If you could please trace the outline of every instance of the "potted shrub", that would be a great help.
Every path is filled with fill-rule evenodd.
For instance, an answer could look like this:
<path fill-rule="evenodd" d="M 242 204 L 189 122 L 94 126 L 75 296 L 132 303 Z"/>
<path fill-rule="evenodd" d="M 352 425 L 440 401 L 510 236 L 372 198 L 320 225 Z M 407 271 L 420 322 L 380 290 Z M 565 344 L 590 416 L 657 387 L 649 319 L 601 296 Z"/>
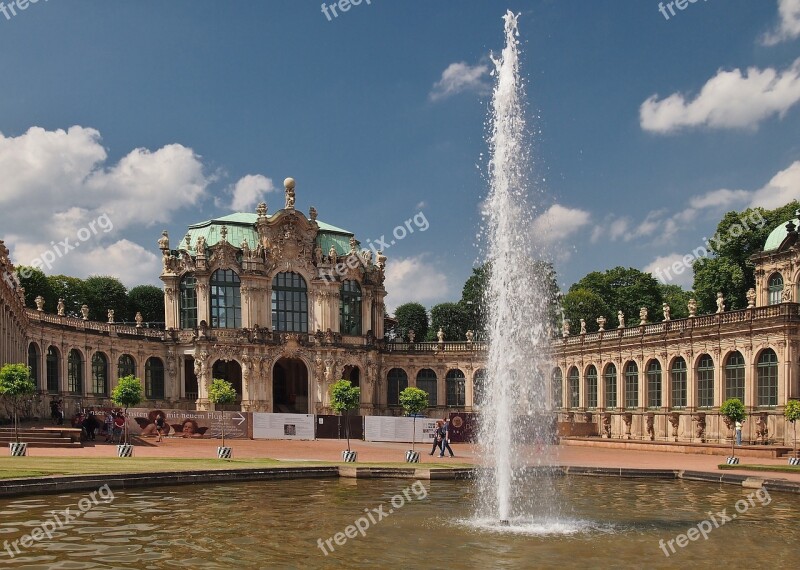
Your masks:
<path fill-rule="evenodd" d="M 419 452 L 415 452 L 415 436 L 416 432 L 415 425 L 417 415 L 429 406 L 428 393 L 425 391 L 415 387 L 407 387 L 399 395 L 399 402 L 406 414 L 413 416 L 412 441 L 412 449 L 407 451 L 406 456 L 406 462 L 415 463 L 419 463 Z"/>
<path fill-rule="evenodd" d="M 133 447 L 128 440 L 128 435 L 127 414 L 129 408 L 137 406 L 142 400 L 142 385 L 140 380 L 132 375 L 128 375 L 119 379 L 118 383 L 112 392 L 111 397 L 112 402 L 117 406 L 123 408 L 126 421 L 124 426 L 123 439 L 123 443 L 117 446 L 119 457 L 132 457 L 133 453 Z"/>
<path fill-rule="evenodd" d="M 330 389 L 331 407 L 333 411 L 340 414 L 345 419 L 345 433 L 347 440 L 347 450 L 342 452 L 342 457 L 345 462 L 355 462 L 357 459 L 357 452 L 350 450 L 350 423 L 349 419 L 351 410 L 358 408 L 360 401 L 360 388 L 352 386 L 350 381 L 342 379 L 333 384 Z"/>
<path fill-rule="evenodd" d="M 735 426 L 737 422 L 743 422 L 746 417 L 744 404 L 737 398 L 732 398 L 725 401 L 720 408 L 720 413 L 725 419 L 728 426 L 734 430 L 734 433 L 732 439 L 732 455 L 728 459 L 728 464 L 737 464 L 739 459 L 735 457 L 735 446 L 736 440 L 735 435 Z"/>
<path fill-rule="evenodd" d="M 800 465 L 800 460 L 798 457 L 796 427 L 796 423 L 800 418 L 800 400 L 789 400 L 786 405 L 784 412 L 786 420 L 792 423 L 793 427 L 794 451 L 793 453 L 794 457 L 789 459 L 789 463 L 792 465 Z"/>
<path fill-rule="evenodd" d="M 216 406 L 228 404 L 235 402 L 237 394 L 231 383 L 223 379 L 212 379 L 208 392 L 208 400 Z M 225 446 L 225 435 L 224 431 L 225 421 L 225 412 L 223 408 L 221 426 L 222 444 L 217 451 L 219 459 L 232 459 L 232 448 Z"/>
<path fill-rule="evenodd" d="M 12 411 L 15 442 L 9 443 L 11 456 L 27 456 L 27 443 L 20 442 L 19 431 L 19 413 L 24 403 L 25 398 L 30 396 L 36 392 L 36 386 L 30 375 L 30 368 L 23 364 L 6 364 L 0 370 L 0 395 L 8 401 Z"/>

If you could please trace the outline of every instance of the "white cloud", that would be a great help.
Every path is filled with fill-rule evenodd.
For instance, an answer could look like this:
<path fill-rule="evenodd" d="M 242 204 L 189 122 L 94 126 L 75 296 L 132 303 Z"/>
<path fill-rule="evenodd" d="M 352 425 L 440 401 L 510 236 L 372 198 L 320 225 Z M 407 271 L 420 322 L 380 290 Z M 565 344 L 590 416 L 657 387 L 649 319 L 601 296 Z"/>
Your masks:
<path fill-rule="evenodd" d="M 657 94 L 652 96 L 640 106 L 640 124 L 642 129 L 661 134 L 673 132 L 682 128 L 707 126 L 713 128 L 754 128 L 762 121 L 776 114 L 782 117 L 800 100 L 800 59 L 796 59 L 791 66 L 782 72 L 772 68 L 763 69 L 749 68 L 744 74 L 738 69 L 727 71 L 721 70 L 704 85 L 697 97 L 690 101 L 682 94 L 676 93 L 660 100 Z"/>
<path fill-rule="evenodd" d="M 670 284 L 679 285 L 685 289 L 691 289 L 693 285 L 693 270 L 690 264 L 687 264 L 683 254 L 672 253 L 667 255 L 658 257 L 649 264 L 643 268 L 643 271 L 651 273 L 656 279 L 665 284 Z"/>
<path fill-rule="evenodd" d="M 564 241 L 590 223 L 590 213 L 576 208 L 569 208 L 558 204 L 554 204 L 533 221 L 531 229 L 538 241 L 549 245 Z"/>
<path fill-rule="evenodd" d="M 748 201 L 749 197 L 749 193 L 744 190 L 719 189 L 691 198 L 689 203 L 691 208 L 700 209 L 706 208 L 725 209 L 737 208 Z"/>
<path fill-rule="evenodd" d="M 489 67 L 485 64 L 479 64 L 471 66 L 464 62 L 451 63 L 444 71 L 440 80 L 434 84 L 429 97 L 432 101 L 437 101 L 462 92 L 471 91 L 483 94 L 490 92 L 490 86 L 485 79 L 489 72 Z"/>
<path fill-rule="evenodd" d="M 800 200 L 800 159 L 787 168 L 779 172 L 763 187 L 750 194 L 751 198 L 749 206 L 753 207 L 758 206 L 769 209 L 773 209 L 784 205 L 793 200 Z"/>
<path fill-rule="evenodd" d="M 259 174 L 260 175 L 247 175 L 240 179 L 229 191 L 232 195 L 232 200 L 229 207 L 236 212 L 249 212 L 260 202 L 265 201 L 267 193 L 276 191 L 276 187 L 271 179 Z"/>
<path fill-rule="evenodd" d="M 764 35 L 761 40 L 763 44 L 769 46 L 774 45 L 783 41 L 795 39 L 800 37 L 800 0 L 779 0 L 778 5 L 780 18 L 780 22 L 776 29 Z"/>
<path fill-rule="evenodd" d="M 421 254 L 413 257 L 392 259 L 391 256 L 387 262 L 385 287 L 388 292 L 386 299 L 387 309 L 391 315 L 398 305 L 408 302 L 419 302 L 424 305 L 432 301 L 447 298 L 451 293 L 446 274 L 442 271 L 438 263 L 426 261 L 427 255 Z"/>

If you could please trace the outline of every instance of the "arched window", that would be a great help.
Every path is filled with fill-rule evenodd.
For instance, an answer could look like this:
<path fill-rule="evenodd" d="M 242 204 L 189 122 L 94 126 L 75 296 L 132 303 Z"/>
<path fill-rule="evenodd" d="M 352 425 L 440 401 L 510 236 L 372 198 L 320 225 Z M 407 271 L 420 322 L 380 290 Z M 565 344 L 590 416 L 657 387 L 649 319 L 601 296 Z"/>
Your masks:
<path fill-rule="evenodd" d="M 654 358 L 648 363 L 646 372 L 647 376 L 647 381 L 648 395 L 647 406 L 651 408 L 659 408 L 662 404 L 662 370 L 660 362 Z"/>
<path fill-rule="evenodd" d="M 771 305 L 782 303 L 782 295 L 784 286 L 784 282 L 781 273 L 773 273 L 768 280 L 768 304 Z"/>
<path fill-rule="evenodd" d="M 308 332 L 308 313 L 307 290 L 306 282 L 301 275 L 291 272 L 284 272 L 276 275 L 272 283 L 272 326 L 274 331 L 291 332 Z"/>
<path fill-rule="evenodd" d="M 68 391 L 72 394 L 81 394 L 83 391 L 83 360 L 81 352 L 77 349 L 73 349 L 69 352 L 68 359 L 68 365 L 67 369 L 68 375 Z"/>
<path fill-rule="evenodd" d="M 638 367 L 636 363 L 630 360 L 625 367 L 625 408 L 637 408 L 639 403 L 638 390 L 639 384 Z"/>
<path fill-rule="evenodd" d="M 387 378 L 387 406 L 399 406 L 399 394 L 408 387 L 408 376 L 404 369 L 394 368 L 389 371 Z"/>
<path fill-rule="evenodd" d="M 576 408 L 580 407 L 580 378 L 578 369 L 574 366 L 569 370 L 568 377 L 568 388 L 569 408 Z"/>
<path fill-rule="evenodd" d="M 705 408 L 713 407 L 714 403 L 714 364 L 713 359 L 706 354 L 701 356 L 698 362 L 697 377 L 698 407 Z"/>
<path fill-rule="evenodd" d="M 745 400 L 745 360 L 740 352 L 736 351 L 728 356 L 725 368 L 725 399 L 738 398 L 743 404 Z"/>
<path fill-rule="evenodd" d="M 465 398 L 465 375 L 461 370 L 457 369 L 449 370 L 446 376 L 446 402 L 447 406 L 462 407 L 466 405 Z"/>
<path fill-rule="evenodd" d="M 164 365 L 162 359 L 155 357 L 151 357 L 146 361 L 145 368 L 145 398 L 153 400 L 159 400 L 164 399 L 165 388 L 164 373 Z"/>
<path fill-rule="evenodd" d="M 615 364 L 611 363 L 607 365 L 604 375 L 604 384 L 605 406 L 608 409 L 615 409 L 617 406 L 617 370 Z"/>
<path fill-rule="evenodd" d="M 93 394 L 97 395 L 106 396 L 108 392 L 108 362 L 104 353 L 96 351 L 92 357 L 92 384 Z"/>
<path fill-rule="evenodd" d="M 40 361 L 40 353 L 38 345 L 33 342 L 29 344 L 28 351 L 28 364 L 30 371 L 30 376 L 38 388 L 40 383 L 40 375 L 39 371 L 40 367 L 39 363 Z"/>
<path fill-rule="evenodd" d="M 135 362 L 132 356 L 128 354 L 124 354 L 119 357 L 118 363 L 118 378 L 122 378 L 129 375 L 136 376 L 136 367 Z"/>
<path fill-rule="evenodd" d="M 182 329 L 193 328 L 197 327 L 197 303 L 196 278 L 192 275 L 186 275 L 181 279 L 179 287 L 179 327 Z"/>
<path fill-rule="evenodd" d="M 212 328 L 241 328 L 241 301 L 239 276 L 232 270 L 225 270 L 219 269 L 212 274 L 210 282 L 210 315 Z"/>
<path fill-rule="evenodd" d="M 357 281 L 347 280 L 342 283 L 340 291 L 340 332 L 344 335 L 362 335 L 362 302 L 361 289 Z"/>
<path fill-rule="evenodd" d="M 560 368 L 555 368 L 552 372 L 551 381 L 552 379 L 552 399 L 554 408 L 563 408 L 563 374 Z"/>
<path fill-rule="evenodd" d="M 762 352 L 757 363 L 757 376 L 758 406 L 777 406 L 778 402 L 778 359 L 776 353 L 771 349 L 767 349 Z"/>
<path fill-rule="evenodd" d="M 597 407 L 598 393 L 598 376 L 596 367 L 594 365 L 590 365 L 587 369 L 585 375 L 586 384 L 587 406 L 588 408 L 592 409 Z"/>
<path fill-rule="evenodd" d="M 417 388 L 418 388 L 427 392 L 429 396 L 429 406 L 432 407 L 437 406 L 437 377 L 434 371 L 430 369 L 423 369 L 418 372 L 416 380 Z"/>
<path fill-rule="evenodd" d="M 483 404 L 485 393 L 485 386 L 486 374 L 484 369 L 480 369 L 475 372 L 473 379 L 473 406 L 479 406 Z"/>
<path fill-rule="evenodd" d="M 688 371 L 686 362 L 684 358 L 678 357 L 673 360 L 672 367 L 670 371 L 670 375 L 672 402 L 672 408 L 685 408 L 687 405 L 687 389 Z"/>
<path fill-rule="evenodd" d="M 46 373 L 47 391 L 50 393 L 58 393 L 60 390 L 60 372 L 61 368 L 60 353 L 54 346 L 49 346 L 46 357 Z"/>

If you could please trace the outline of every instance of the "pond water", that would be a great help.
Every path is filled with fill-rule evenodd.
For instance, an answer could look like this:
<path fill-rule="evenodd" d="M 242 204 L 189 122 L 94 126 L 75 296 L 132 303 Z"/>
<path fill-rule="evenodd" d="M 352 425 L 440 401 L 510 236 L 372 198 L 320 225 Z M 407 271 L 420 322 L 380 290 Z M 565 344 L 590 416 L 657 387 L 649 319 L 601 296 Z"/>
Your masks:
<path fill-rule="evenodd" d="M 671 567 L 688 564 L 706 566 L 734 563 L 738 567 L 795 567 L 799 530 L 800 497 L 790 494 L 755 492 L 737 487 L 685 482 L 626 480 L 586 477 L 562 477 L 545 486 L 564 505 L 560 521 L 514 520 L 504 529 L 474 520 L 476 487 L 469 481 L 351 480 L 347 479 L 276 481 L 220 485 L 167 487 L 97 494 L 77 493 L 0 501 L 0 539 L 3 567 L 37 569 L 130 568 L 404 568 L 553 568 L 626 566 Z M 684 536 L 685 547 L 676 537 L 685 534 L 698 527 L 696 541 Z M 63 525 L 64 518 L 79 516 Z M 534 478 L 531 493 L 538 487 Z"/>

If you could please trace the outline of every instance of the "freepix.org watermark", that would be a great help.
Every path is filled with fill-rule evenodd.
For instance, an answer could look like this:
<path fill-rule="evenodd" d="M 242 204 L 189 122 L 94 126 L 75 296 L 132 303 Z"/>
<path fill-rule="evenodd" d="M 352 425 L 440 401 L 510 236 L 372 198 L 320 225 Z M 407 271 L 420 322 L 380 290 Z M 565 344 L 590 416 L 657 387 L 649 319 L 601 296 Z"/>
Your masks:
<path fill-rule="evenodd" d="M 362 4 L 362 0 L 339 0 L 328 4 L 322 2 L 321 11 L 330 22 L 340 14 L 336 12 L 344 13 L 348 11 L 354 6 L 358 6 Z M 371 5 L 372 0 L 363 0 L 364 4 Z"/>
<path fill-rule="evenodd" d="M 659 547 L 667 558 L 678 552 L 675 547 L 682 548 L 686 547 L 689 543 L 701 539 L 708 540 L 709 535 L 712 531 L 737 518 L 739 514 L 744 514 L 752 507 L 756 507 L 756 499 L 762 507 L 771 504 L 771 498 L 766 488 L 760 488 L 756 491 L 749 493 L 745 498 L 738 500 L 735 504 L 735 513 L 728 514 L 726 509 L 715 513 L 707 512 L 709 518 L 691 527 L 684 533 L 678 535 L 674 538 L 666 541 L 662 538 L 659 542 Z"/>
<path fill-rule="evenodd" d="M 701 0 L 675 0 L 664 3 L 665 2 L 659 2 L 658 9 L 667 21 L 668 20 L 677 14 L 676 10 L 683 11 L 690 5 L 698 2 Z M 707 0 L 703 0 L 705 3 Z"/>
<path fill-rule="evenodd" d="M 39 2 L 41 0 L 11 0 L 10 2 L 0 1 L 0 12 L 4 15 L 6 20 L 10 20 L 20 12 L 27 10 L 30 6 Z M 43 0 L 46 2 L 49 0 Z"/>
<path fill-rule="evenodd" d="M 62 529 L 78 520 L 83 515 L 101 503 L 108 504 L 114 501 L 115 495 L 107 484 L 79 500 L 75 507 L 69 507 L 60 512 L 53 512 L 49 518 L 36 527 L 29 533 L 11 542 L 6 540 L 3 544 L 4 551 L 12 558 L 22 554 L 24 550 L 31 548 L 35 543 L 52 539 L 55 532 Z"/>
<path fill-rule="evenodd" d="M 427 497 L 427 490 L 421 481 L 417 480 L 413 484 L 391 498 L 389 508 L 384 503 L 373 509 L 364 508 L 365 516 L 360 517 L 342 531 L 337 533 L 325 540 L 318 538 L 317 547 L 327 556 L 335 550 L 335 546 L 344 546 L 349 539 L 354 539 L 359 536 L 366 537 L 367 530 L 414 500 L 420 501 Z"/>

